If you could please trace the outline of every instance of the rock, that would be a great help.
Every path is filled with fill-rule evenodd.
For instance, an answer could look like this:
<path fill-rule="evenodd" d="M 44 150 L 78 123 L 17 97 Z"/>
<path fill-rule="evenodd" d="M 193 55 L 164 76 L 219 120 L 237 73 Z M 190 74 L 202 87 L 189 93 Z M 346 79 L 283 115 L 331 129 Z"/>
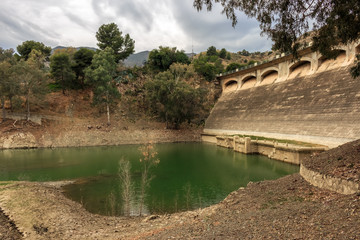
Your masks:
<path fill-rule="evenodd" d="M 0 145 L 2 141 L 2 147 L 7 149 L 8 148 L 33 148 L 37 147 L 37 143 L 34 135 L 30 133 L 25 133 L 19 132 L 21 133 L 14 133 L 14 134 L 3 137 L 0 138 Z"/>
<path fill-rule="evenodd" d="M 148 217 L 143 220 L 143 222 L 148 222 L 159 218 L 161 216 L 157 215 L 152 215 Z"/>

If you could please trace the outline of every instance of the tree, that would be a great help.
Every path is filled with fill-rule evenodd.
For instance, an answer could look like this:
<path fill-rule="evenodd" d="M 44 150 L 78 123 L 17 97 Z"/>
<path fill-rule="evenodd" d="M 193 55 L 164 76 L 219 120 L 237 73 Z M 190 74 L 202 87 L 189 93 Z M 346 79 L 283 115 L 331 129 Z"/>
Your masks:
<path fill-rule="evenodd" d="M 2 121 L 4 121 L 6 117 L 5 105 L 5 101 L 8 93 L 7 89 L 10 82 L 10 67 L 11 67 L 10 63 L 5 61 L 1 61 L 0 64 L 0 96 L 2 112 Z"/>
<path fill-rule="evenodd" d="M 19 92 L 19 84 L 11 78 L 12 72 L 12 67 L 16 62 L 14 57 L 14 53 L 13 49 L 4 49 L 0 48 L 0 99 L 2 111 L 2 117 L 3 121 L 6 117 L 5 104 L 6 99 L 10 99 L 10 103 L 11 109 L 13 109 L 13 105 L 12 103 L 13 97 L 17 95 Z"/>
<path fill-rule="evenodd" d="M 85 75 L 84 70 L 91 65 L 92 60 L 95 53 L 95 52 L 89 49 L 85 48 L 82 48 L 75 52 L 73 59 L 74 61 L 72 68 L 76 75 L 76 79 L 77 79 L 79 85 L 83 88 L 84 88 L 84 83 Z"/>
<path fill-rule="evenodd" d="M 63 53 L 68 54 L 66 55 L 70 55 L 69 56 L 72 60 L 74 56 L 77 51 L 77 49 L 73 47 L 67 47 L 63 48 L 59 48 L 53 51 L 52 55 Z"/>
<path fill-rule="evenodd" d="M 193 60 L 193 62 L 194 68 L 196 72 L 204 77 L 209 82 L 215 79 L 216 75 L 217 74 L 222 72 L 224 68 L 222 64 L 222 61 L 216 56 L 211 56 L 211 57 L 204 55 L 200 55 L 198 58 Z"/>
<path fill-rule="evenodd" d="M 142 155 L 142 158 L 140 158 L 140 162 L 142 166 L 141 180 L 140 191 L 140 199 L 139 214 L 141 217 L 146 195 L 146 191 L 149 187 L 152 180 L 154 176 L 150 173 L 152 168 L 160 163 L 160 161 L 157 157 L 157 152 L 153 145 L 154 144 L 149 143 L 140 147 L 139 146 L 139 150 Z"/>
<path fill-rule="evenodd" d="M 262 34 L 268 35 L 274 42 L 274 49 L 284 52 L 291 52 L 297 56 L 296 52 L 302 45 L 300 40 L 310 36 L 314 42 L 312 50 L 317 50 L 324 55 L 328 57 L 334 57 L 339 53 L 333 50 L 337 45 L 350 43 L 360 38 L 360 2 L 356 0 L 340 1 L 342 0 L 328 0 L 324 1 L 318 0 L 271 0 L 267 1 L 257 0 L 252 1 L 242 0 L 237 1 L 227 0 L 194 0 L 193 4 L 199 12 L 205 5 L 209 11 L 212 9 L 213 4 L 221 2 L 223 9 L 223 13 L 232 20 L 233 26 L 237 24 L 237 20 L 236 11 L 240 10 L 250 17 L 254 17 L 259 21 Z M 308 34 L 309 30 L 313 32 Z"/>
<path fill-rule="evenodd" d="M 215 46 L 210 46 L 207 50 L 206 55 L 209 56 L 218 56 L 218 54 Z"/>
<path fill-rule="evenodd" d="M 168 47 L 164 47 L 160 46 L 159 49 L 155 49 L 150 52 L 149 55 L 147 65 L 155 72 L 159 72 L 168 70 L 173 63 L 178 63 L 187 64 L 191 63 L 188 57 L 185 53 L 184 51 L 180 51 L 176 49 L 176 47 L 172 48 Z"/>
<path fill-rule="evenodd" d="M 94 56 L 92 62 L 91 66 L 85 70 L 85 83 L 88 82 L 92 86 L 94 95 L 93 102 L 96 105 L 105 105 L 107 114 L 107 124 L 110 125 L 110 105 L 114 103 L 120 96 L 120 94 L 114 83 L 113 79 L 115 75 L 116 71 L 116 65 L 114 53 L 111 48 L 106 48 L 105 50 L 97 52 Z"/>
<path fill-rule="evenodd" d="M 238 52 L 238 54 L 245 56 L 249 56 L 250 54 L 250 52 L 244 49 L 243 50 Z"/>
<path fill-rule="evenodd" d="M 154 79 L 145 83 L 146 94 L 146 98 L 153 113 L 159 115 L 166 123 L 168 128 L 173 128 L 178 129 L 181 123 L 186 121 L 189 122 L 196 117 L 203 107 L 205 93 L 204 89 L 198 88 L 197 89 L 186 83 L 184 78 L 187 74 L 177 69 L 171 69 L 173 70 L 162 72 L 156 75 Z M 179 75 L 173 75 L 176 71 Z"/>
<path fill-rule="evenodd" d="M 219 53 L 219 57 L 223 59 L 225 59 L 227 56 L 227 52 L 225 48 L 222 48 Z"/>
<path fill-rule="evenodd" d="M 104 24 L 99 28 L 97 34 L 96 32 L 96 37 L 98 41 L 98 46 L 101 50 L 105 50 L 108 47 L 112 49 L 114 53 L 116 63 L 127 58 L 130 54 L 134 53 L 134 49 L 135 41 L 131 39 L 129 34 L 127 34 L 123 37 L 121 32 L 118 27 L 115 23 L 111 23 L 107 24 Z"/>
<path fill-rule="evenodd" d="M 189 65 L 180 63 L 174 63 L 170 66 L 169 71 L 173 76 L 176 82 L 180 81 L 182 79 L 189 79 L 195 76 L 196 74 L 193 65 Z"/>
<path fill-rule="evenodd" d="M 50 61 L 51 75 L 56 82 L 57 83 L 61 86 L 63 94 L 65 94 L 65 90 L 71 88 L 73 85 L 73 80 L 75 79 L 75 75 L 71 67 L 70 57 L 67 53 L 63 53 L 61 52 L 51 56 Z"/>
<path fill-rule="evenodd" d="M 123 203 L 124 215 L 126 216 L 130 216 L 131 205 L 132 201 L 133 193 L 133 184 L 131 178 L 131 165 L 129 160 L 121 159 L 119 162 L 118 175 L 122 187 L 121 192 Z"/>
<path fill-rule="evenodd" d="M 231 60 L 231 56 L 230 52 L 227 52 L 226 58 L 227 60 Z"/>
<path fill-rule="evenodd" d="M 30 54 L 33 49 L 40 51 L 46 58 L 50 56 L 51 52 L 51 47 L 46 46 L 42 43 L 31 40 L 30 41 L 26 41 L 22 43 L 23 44 L 17 46 L 17 51 L 19 54 L 21 59 L 28 60 Z"/>
<path fill-rule="evenodd" d="M 357 60 L 356 58 L 357 63 L 356 66 L 355 66 L 350 70 L 353 78 L 359 77 L 360 75 L 360 55 L 357 55 Z"/>
<path fill-rule="evenodd" d="M 26 105 L 27 121 L 29 121 L 30 117 L 30 102 L 34 100 L 43 97 L 48 91 L 46 77 L 43 71 L 38 68 L 37 65 L 33 64 L 35 62 L 20 60 L 13 68 L 13 75 L 12 77 L 15 81 L 20 83 L 20 90 L 21 94 L 25 97 L 26 101 Z"/>
<path fill-rule="evenodd" d="M 7 61 L 11 62 L 12 63 L 13 63 L 15 59 L 14 58 L 14 50 L 12 49 L 4 49 L 0 47 L 0 62 Z"/>
<path fill-rule="evenodd" d="M 232 63 L 230 63 L 226 68 L 225 72 L 226 70 L 226 72 L 242 68 L 242 67 L 246 66 L 246 64 Z"/>

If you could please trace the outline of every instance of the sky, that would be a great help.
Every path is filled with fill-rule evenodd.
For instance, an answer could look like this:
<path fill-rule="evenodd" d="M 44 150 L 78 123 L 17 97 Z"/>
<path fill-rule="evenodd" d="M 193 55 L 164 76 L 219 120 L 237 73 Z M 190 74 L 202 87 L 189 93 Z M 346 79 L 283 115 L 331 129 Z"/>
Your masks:
<path fill-rule="evenodd" d="M 231 52 L 235 52 L 245 49 L 252 52 L 270 50 L 273 42 L 265 37 L 261 37 L 258 22 L 254 19 L 249 19 L 239 11 L 237 27 L 233 28 L 230 21 L 221 11 L 221 6 L 217 4 L 210 13 L 205 9 L 199 12 L 193 7 L 193 0 L 53 0 L 1 0 L 0 19 L 0 47 L 5 49 L 14 48 L 26 40 L 33 40 L 41 42 L 48 46 L 96 47 L 97 41 L 95 35 L 100 25 L 115 22 L 123 34 L 128 34 L 135 42 L 135 52 L 150 50 L 163 46 L 175 47 L 190 53 L 193 49 L 195 53 L 205 51 L 210 46 L 214 46 L 218 49 L 224 48 Z"/>

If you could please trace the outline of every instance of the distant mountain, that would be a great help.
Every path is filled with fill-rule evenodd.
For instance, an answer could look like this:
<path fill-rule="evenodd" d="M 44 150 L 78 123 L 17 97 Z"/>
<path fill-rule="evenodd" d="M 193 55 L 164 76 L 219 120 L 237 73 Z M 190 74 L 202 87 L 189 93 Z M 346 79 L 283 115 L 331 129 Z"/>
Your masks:
<path fill-rule="evenodd" d="M 69 47 L 61 46 L 57 46 L 53 48 L 51 52 L 51 55 L 55 50 L 68 48 Z M 95 51 L 98 49 L 91 47 L 77 47 L 76 49 L 78 50 L 82 48 L 84 48 Z"/>
<path fill-rule="evenodd" d="M 138 67 L 144 66 L 144 64 L 148 59 L 150 51 L 143 51 L 138 53 L 132 54 L 126 59 L 124 60 L 124 64 L 125 66 L 129 67 L 140 66 Z M 60 46 L 56 46 L 58 47 L 53 48 L 51 54 L 56 50 L 59 49 L 63 49 L 68 47 Z M 81 48 L 86 48 L 94 51 L 98 50 L 98 49 L 90 47 L 79 47 L 75 48 L 78 50 Z M 190 59 L 194 54 L 190 53 L 186 53 L 186 54 Z"/>
<path fill-rule="evenodd" d="M 150 51 L 144 51 L 130 55 L 127 59 L 124 60 L 124 65 L 128 67 L 141 66 L 143 66 L 146 61 L 148 61 L 148 59 Z M 190 58 L 194 56 L 196 54 L 192 53 L 186 53 L 186 55 Z"/>
<path fill-rule="evenodd" d="M 127 59 L 124 60 L 124 65 L 128 67 L 141 66 L 145 65 L 144 64 L 148 59 L 150 51 L 144 51 L 130 55 Z"/>

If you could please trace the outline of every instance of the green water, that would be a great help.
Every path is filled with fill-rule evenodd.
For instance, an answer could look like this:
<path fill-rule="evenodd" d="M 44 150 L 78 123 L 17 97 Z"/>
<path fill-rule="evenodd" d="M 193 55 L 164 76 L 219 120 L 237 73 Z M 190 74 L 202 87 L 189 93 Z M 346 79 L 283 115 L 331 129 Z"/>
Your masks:
<path fill-rule="evenodd" d="M 145 213 L 168 213 L 209 206 L 222 200 L 231 192 L 245 185 L 250 181 L 258 181 L 277 178 L 299 171 L 298 166 L 272 160 L 260 155 L 247 155 L 236 153 L 231 150 L 206 144 L 194 143 L 180 143 L 176 144 L 160 144 L 156 145 L 160 162 L 152 171 L 154 176 L 145 200 Z M 138 196 L 141 174 L 139 145 L 126 145 L 115 147 L 71 148 L 55 149 L 25 150 L 8 150 L 0 151 L 0 180 L 55 181 L 59 180 L 78 179 L 75 183 L 64 188 L 66 196 L 83 204 L 85 208 L 91 212 L 107 215 L 122 215 L 121 184 L 117 176 L 119 160 L 123 158 L 128 159 L 132 166 L 132 181 L 134 185 L 134 194 L 131 211 L 134 216 L 138 213 Z"/>

